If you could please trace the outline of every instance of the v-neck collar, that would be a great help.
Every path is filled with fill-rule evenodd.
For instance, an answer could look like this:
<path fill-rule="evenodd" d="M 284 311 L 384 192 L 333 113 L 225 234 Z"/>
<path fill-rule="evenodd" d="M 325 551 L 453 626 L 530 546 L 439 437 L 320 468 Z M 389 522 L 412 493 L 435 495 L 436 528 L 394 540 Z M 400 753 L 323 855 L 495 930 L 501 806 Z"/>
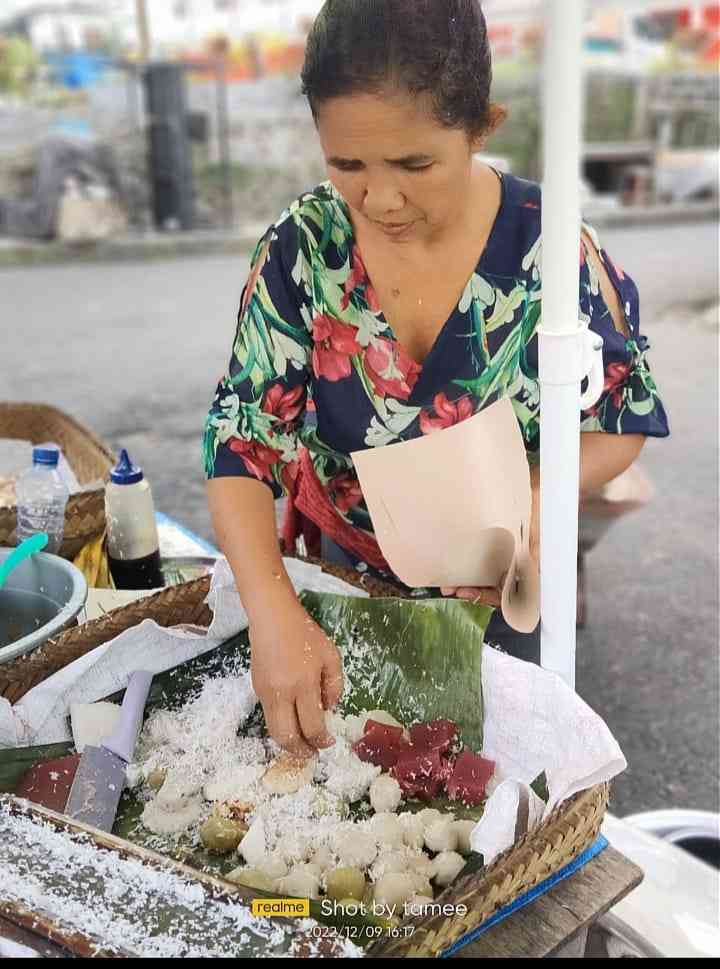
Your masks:
<path fill-rule="evenodd" d="M 385 328 L 384 334 L 422 371 L 426 369 L 431 358 L 436 352 L 449 331 L 475 275 L 481 275 L 491 252 L 495 247 L 500 225 L 504 218 L 507 207 L 508 195 L 507 179 L 494 166 L 487 166 L 497 175 L 501 185 L 501 197 L 499 206 L 484 248 L 471 275 L 462 291 L 458 300 L 438 333 L 422 363 L 415 360 L 409 353 L 402 342 L 395 333 L 382 308 L 376 314 Z M 347 204 L 332 183 L 328 183 L 332 194 L 340 206 L 351 230 L 350 240 L 353 246 L 357 245 L 355 234 Z M 352 262 L 349 270 L 352 272 Z"/>

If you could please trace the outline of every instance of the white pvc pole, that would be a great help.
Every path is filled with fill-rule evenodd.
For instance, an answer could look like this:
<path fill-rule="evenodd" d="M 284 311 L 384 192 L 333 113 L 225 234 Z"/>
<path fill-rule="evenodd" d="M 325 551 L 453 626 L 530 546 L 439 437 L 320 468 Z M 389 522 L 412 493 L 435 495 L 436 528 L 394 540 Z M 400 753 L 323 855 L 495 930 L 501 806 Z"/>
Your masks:
<path fill-rule="evenodd" d="M 544 78 L 544 115 L 545 167 L 542 215 L 543 253 L 542 258 L 543 302 L 540 338 L 541 424 L 541 666 L 559 674 L 574 689 L 575 676 L 579 461 L 580 382 L 582 378 L 582 338 L 579 330 L 580 170 L 582 103 L 582 39 L 585 3 L 581 0 L 547 0 Z"/>

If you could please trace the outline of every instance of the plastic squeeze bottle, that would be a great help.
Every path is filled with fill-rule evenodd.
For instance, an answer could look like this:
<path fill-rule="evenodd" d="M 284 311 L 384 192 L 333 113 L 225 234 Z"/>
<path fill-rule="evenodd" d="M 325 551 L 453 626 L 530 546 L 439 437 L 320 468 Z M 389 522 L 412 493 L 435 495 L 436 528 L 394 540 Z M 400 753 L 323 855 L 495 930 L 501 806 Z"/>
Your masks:
<path fill-rule="evenodd" d="M 117 589 L 151 589 L 164 587 L 164 580 L 161 569 L 158 534 L 151 488 L 144 476 L 142 469 L 133 465 L 126 450 L 122 448 L 118 464 L 111 472 L 111 479 L 105 490 L 105 504 L 108 538 L 108 554 L 110 570 Z"/>

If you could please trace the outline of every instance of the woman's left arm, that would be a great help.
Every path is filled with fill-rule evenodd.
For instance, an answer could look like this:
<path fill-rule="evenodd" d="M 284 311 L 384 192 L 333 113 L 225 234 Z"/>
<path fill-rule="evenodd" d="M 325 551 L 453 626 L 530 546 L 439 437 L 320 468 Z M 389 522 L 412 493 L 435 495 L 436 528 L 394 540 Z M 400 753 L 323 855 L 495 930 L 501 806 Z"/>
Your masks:
<path fill-rule="evenodd" d="M 598 432 L 581 434 L 580 465 L 580 498 L 596 492 L 610 481 L 615 479 L 627 470 L 639 456 L 648 438 L 640 434 L 622 435 L 612 435 Z"/>
<path fill-rule="evenodd" d="M 600 432 L 584 432 L 581 439 L 580 498 L 595 491 L 627 470 L 638 457 L 647 439 L 643 434 L 631 434 L 619 435 Z M 586 258 L 598 280 L 599 288 L 616 330 L 628 338 L 632 336 L 618 293 L 609 276 L 607 269 L 588 232 L 584 231 L 582 235 L 582 243 Z"/>
<path fill-rule="evenodd" d="M 581 435 L 580 458 L 580 499 L 598 491 L 606 484 L 624 473 L 634 462 L 642 451 L 647 439 L 642 435 L 615 435 L 599 432 L 586 432 Z M 539 561 L 540 484 L 540 469 L 538 464 L 531 468 L 532 510 L 530 537 L 530 553 Z"/>

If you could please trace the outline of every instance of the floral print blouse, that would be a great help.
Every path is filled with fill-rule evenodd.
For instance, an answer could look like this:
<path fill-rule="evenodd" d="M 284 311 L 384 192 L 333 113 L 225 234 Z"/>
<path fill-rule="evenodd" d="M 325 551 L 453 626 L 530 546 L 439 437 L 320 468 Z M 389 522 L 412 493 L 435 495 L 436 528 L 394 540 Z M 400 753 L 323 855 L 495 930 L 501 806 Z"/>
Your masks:
<path fill-rule="evenodd" d="M 329 182 L 296 200 L 258 244 L 243 296 L 228 371 L 220 381 L 204 430 L 204 463 L 207 477 L 252 476 L 268 484 L 275 497 L 297 494 L 303 470 L 310 474 L 315 505 L 324 505 L 323 515 L 314 520 L 346 547 L 352 545 L 350 535 L 371 537 L 372 526 L 349 454 L 353 451 L 390 445 L 447 428 L 470 417 L 502 396 L 511 398 L 531 462 L 538 460 L 540 401 L 537 330 L 541 314 L 541 195 L 536 184 L 505 174 L 501 206 L 489 240 L 475 271 L 422 366 L 409 357 L 385 319 L 357 248 L 347 206 Z M 648 342 L 639 330 L 639 302 L 636 284 L 604 253 L 592 229 L 586 226 L 620 298 L 630 336 L 619 332 L 603 299 L 596 274 L 581 247 L 580 315 L 604 339 L 605 383 L 601 400 L 582 416 L 582 430 L 664 437 L 669 434 L 667 418 L 647 362 Z M 356 549 L 361 555 L 369 549 L 361 541 Z"/>

